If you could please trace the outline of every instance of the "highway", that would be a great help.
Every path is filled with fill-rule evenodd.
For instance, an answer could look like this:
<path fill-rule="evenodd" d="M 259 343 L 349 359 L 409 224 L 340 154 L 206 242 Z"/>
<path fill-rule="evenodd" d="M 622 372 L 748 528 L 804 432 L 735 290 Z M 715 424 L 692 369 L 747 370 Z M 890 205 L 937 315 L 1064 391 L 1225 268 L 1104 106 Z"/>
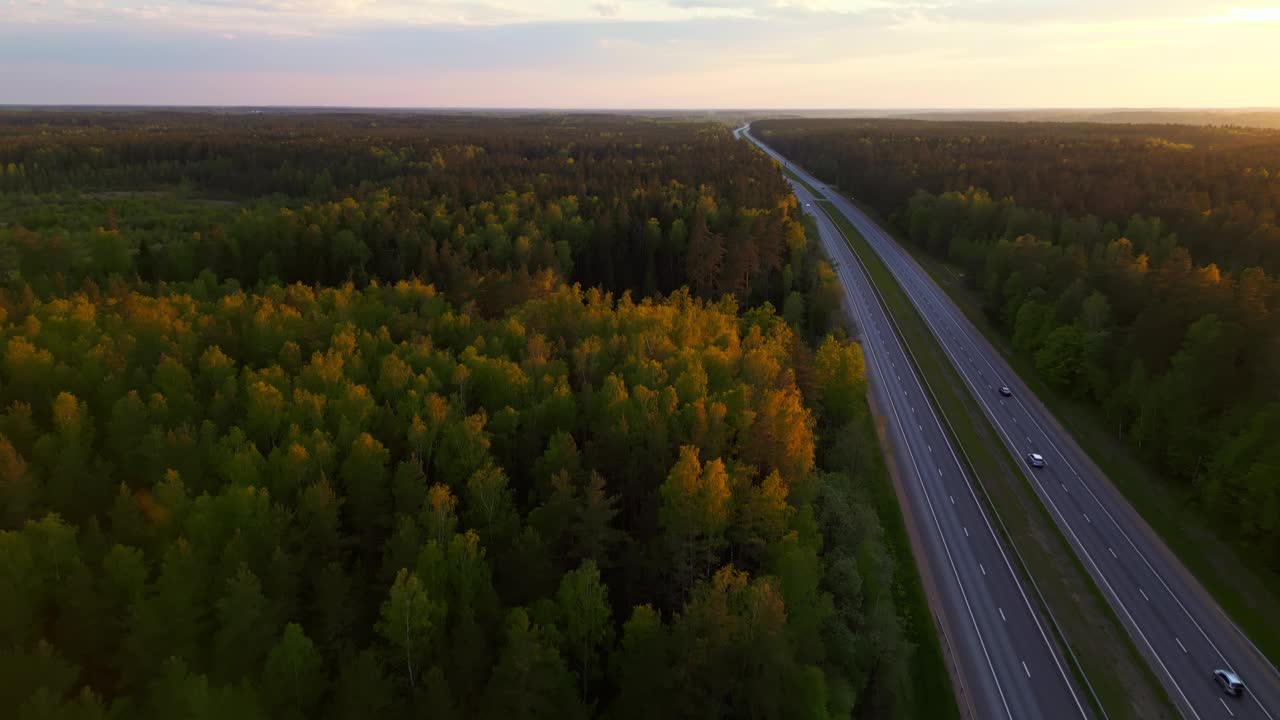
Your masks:
<path fill-rule="evenodd" d="M 999 353 L 904 249 L 852 202 L 768 148 L 763 149 L 819 191 L 860 231 L 905 291 L 1014 458 L 1021 458 L 1021 472 L 1040 498 L 1183 716 L 1198 720 L 1244 718 L 1280 720 L 1280 674 L 1253 646 L 1022 381 Z M 1241 698 L 1225 695 L 1210 675 L 1215 668 L 1230 669 L 1240 676 L 1246 688 Z M 1043 455 L 1047 466 L 1032 469 L 1025 456 L 1033 452 Z M 1006 399 L 997 390 L 1004 384 L 1013 391 Z"/>
<path fill-rule="evenodd" d="M 882 303 L 842 235 L 801 184 L 792 185 L 805 210 L 816 219 L 821 240 L 842 282 L 846 309 L 854 314 L 867 364 L 873 404 L 888 429 L 905 504 L 904 515 L 925 552 L 924 564 L 932 571 L 928 581 L 936 590 L 945 629 L 944 652 L 950 652 L 961 676 L 961 702 L 973 718 L 1088 718 L 1093 717 L 1042 617 L 1008 556 L 950 439 Z"/>

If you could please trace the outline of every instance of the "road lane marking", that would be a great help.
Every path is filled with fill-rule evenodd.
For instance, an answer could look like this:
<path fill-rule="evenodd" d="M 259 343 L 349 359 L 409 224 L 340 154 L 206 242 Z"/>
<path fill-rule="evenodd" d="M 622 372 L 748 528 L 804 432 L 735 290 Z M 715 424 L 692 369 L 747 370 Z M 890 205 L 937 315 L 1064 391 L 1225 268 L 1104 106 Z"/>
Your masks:
<path fill-rule="evenodd" d="M 1147 596 L 1145 592 L 1142 588 L 1138 588 L 1140 593 L 1149 604 L 1150 600 L 1148 596 Z"/>
<path fill-rule="evenodd" d="M 930 453 L 933 453 L 933 449 L 931 445 L 929 445 L 928 448 Z"/>
<path fill-rule="evenodd" d="M 966 537 L 969 537 L 969 532 L 967 529 L 967 527 L 963 527 Z"/>
<path fill-rule="evenodd" d="M 1185 655 L 1187 652 L 1187 650 L 1183 644 L 1178 637 L 1175 637 L 1175 640 L 1184 653 Z"/>
<path fill-rule="evenodd" d="M 1108 547 L 1108 549 L 1112 555 L 1114 559 L 1118 559 L 1118 557 L 1113 548 Z"/>
<path fill-rule="evenodd" d="M 1230 708 L 1222 698 L 1219 699 L 1223 706 L 1231 717 L 1234 717 L 1234 713 L 1232 712 Z"/>
<path fill-rule="evenodd" d="M 1027 665 L 1025 661 L 1023 659 L 1022 664 L 1027 677 L 1030 678 L 1031 676 Z"/>
<path fill-rule="evenodd" d="M 1000 675 L 995 670 L 990 653 L 973 611 L 971 603 L 947 542 L 945 535 L 942 535 L 943 546 L 946 551 L 948 560 L 964 600 L 965 608 L 976 631 L 983 654 L 995 685 L 1006 716 L 1012 719 L 1013 716 L 1006 697 L 1001 686 Z M 925 493 L 925 500 L 929 507 L 936 528 L 940 534 L 942 529 L 927 490 L 921 482 L 921 486 Z M 1040 633 L 1047 646 L 1051 648 L 1048 638 L 1033 611 L 1032 619 Z M 1031 606 L 1025 591 L 1017 581 L 1015 573 L 1015 583 L 1028 609 L 1032 610 Z M 890 404 L 895 420 L 900 430 L 904 427 L 896 405 Z M 1072 696 L 1083 717 L 1087 716 L 1079 699 L 1075 694 L 1068 681 L 1068 686 L 1071 691 Z M 842 257 L 848 257 L 856 263 L 861 264 L 860 260 L 851 255 L 847 246 L 839 246 L 843 252 Z M 997 538 L 995 532 L 986 516 L 979 506 L 979 510 L 993 538 Z M 1003 548 L 997 545 L 1008 570 L 1013 573 L 1012 567 L 1009 562 Z M 878 367 L 886 358 L 877 357 L 880 353 L 872 353 L 872 360 Z M 1055 656 L 1054 661 L 1060 673 L 1066 681 L 1065 672 Z M 973 487 L 965 480 L 972 497 L 977 500 Z M 958 466 L 959 460 L 955 453 L 954 448 L 949 448 Z M 919 378 L 912 377 L 916 384 L 923 391 Z M 930 409 L 936 423 L 938 415 Z M 848 280 L 848 276 L 841 272 L 842 279 Z M 912 463 L 915 464 L 915 457 L 911 456 Z M 968 536 L 967 526 L 965 528 L 966 536 Z M 904 388 L 903 395 L 908 394 Z M 917 478 L 919 476 L 917 467 Z M 824 208 L 824 217 L 826 212 Z"/>
<path fill-rule="evenodd" d="M 1180 608 L 1221 659 L 1227 662 L 1221 651 L 1211 639 L 1197 620 L 1154 568 L 1150 561 L 1137 545 L 1129 534 L 1116 520 L 1110 511 L 1089 485 L 1085 483 L 1085 488 L 1092 498 L 1101 508 L 1111 522 L 1135 551 L 1151 573 L 1156 576 L 1161 583 L 1178 604 Z M 1052 448 L 1073 472 L 1077 478 L 1081 476 L 1054 441 L 1045 433 Z M 953 330 L 961 329 L 960 320 L 952 313 L 947 313 L 947 319 L 952 327 L 953 337 L 956 337 Z M 1179 694 L 1190 708 L 1190 703 L 1182 689 L 1174 679 L 1174 684 Z M 1040 431 L 1045 432 L 1036 417 L 1028 411 L 1028 416 Z M 1160 660 L 1161 667 L 1172 681 L 1173 676 Z M 1272 718 L 1271 714 L 1259 703 L 1260 707 L 1268 718 Z M 971 346 L 975 345 L 975 341 L 967 334 L 966 339 Z M 991 361 L 984 356 L 987 366 L 994 371 Z M 1139 627 L 1138 632 L 1142 637 L 1143 641 L 1150 645 Z M 1106 579 L 1104 574 L 1103 581 L 1110 589 L 1110 583 Z M 1074 532 L 1072 532 L 1068 523 L 1068 530 L 1074 537 Z M 1198 717 L 1193 708 L 1192 714 Z M 1086 558 L 1089 553 L 1085 550 Z M 1015 416 L 1014 423 L 1018 422 Z M 1129 611 L 1125 610 L 1126 616 Z M 1120 603 L 1123 609 L 1123 602 Z M 924 293 L 928 295 L 932 293 Z"/>
<path fill-rule="evenodd" d="M 980 570 L 985 577 L 987 573 L 986 573 L 984 565 L 980 562 Z"/>
<path fill-rule="evenodd" d="M 1088 515 L 1084 513 L 1082 513 L 1086 521 L 1087 522 L 1091 524 L 1091 521 Z"/>
<path fill-rule="evenodd" d="M 1080 549 L 1084 554 L 1084 559 L 1089 563 L 1093 564 L 1100 574 L 1101 580 L 1106 587 L 1118 601 L 1123 612 L 1134 626 L 1140 638 L 1154 654 L 1154 649 L 1145 634 L 1129 612 L 1127 607 L 1125 607 L 1123 601 L 1120 601 L 1118 596 L 1108 580 L 1105 574 L 1101 574 L 1101 569 L 1096 565 L 1087 549 L 1076 535 L 1075 531 L 1065 519 L 1061 512 L 1051 498 L 1046 495 L 1052 510 L 1057 513 L 1060 518 L 1064 521 L 1067 533 L 1073 537 Z M 1192 716 L 1197 720 L 1199 719 L 1199 715 L 1194 709 L 1181 686 L 1177 682 L 1177 680 L 1160 657 L 1156 654 L 1155 658 L 1160 667 L 1171 680 L 1180 697 L 1191 712 Z M 995 425 L 1004 436 L 1007 442 L 1012 446 L 1011 437 L 1010 437 L 989 406 L 983 398 L 979 396 L 979 400 L 987 410 L 990 417 L 995 421 Z M 1123 529 L 1119 528 L 1118 522 L 1117 524 L 1113 517 L 1112 521 L 1121 532 L 1130 544 L 1134 545 L 1133 541 Z M 1090 493 L 1098 504 L 1101 505 L 1101 501 L 1093 493 L 1091 488 L 1086 483 L 1085 487 Z M 1059 456 L 1062 457 L 1062 453 L 1053 442 L 1051 438 L 1049 441 L 1054 450 L 1058 452 Z M 1082 715 L 1085 715 L 1082 704 L 1080 705 L 1079 699 L 1075 697 L 1073 692 L 1073 699 L 1076 699 L 1077 705 L 1080 709 Z M 1041 432 L 1044 432 L 1038 422 L 1032 416 L 1032 421 Z M 962 369 L 960 374 L 965 377 L 966 381 L 973 383 Z M 1016 415 L 1012 418 L 1015 425 L 1020 424 Z M 1112 517 L 1110 513 L 1104 505 L 1103 508 L 1104 512 L 1107 513 L 1108 517 Z M 1059 663 L 1059 670 L 1065 679 L 1065 671 L 1063 671 Z M 1034 477 L 1028 476 L 1028 481 L 1037 482 Z M 1148 567 L 1154 573 L 1154 568 L 1151 568 L 1149 562 L 1147 562 Z M 1067 467 L 1072 467 L 1070 462 L 1066 461 Z M 957 322 L 954 318 L 950 318 L 953 324 Z M 955 361 L 955 365 L 959 368 L 961 364 Z M 1041 632 L 1043 636 L 1043 630 L 1041 627 Z M 944 345 L 944 351 L 946 351 L 946 347 Z M 1141 558 L 1146 562 L 1146 558 Z M 1204 633 L 1203 628 L 1200 633 Z M 1043 491 L 1043 486 L 1041 486 L 1041 490 Z M 1196 621 L 1192 618 L 1193 623 Z M 1161 578 L 1161 582 L 1163 582 L 1163 578 Z M 1028 608 L 1030 606 L 1028 600 Z M 1186 614 L 1190 617 L 1190 613 Z M 990 366 L 989 361 L 987 366 Z M 1024 593 L 1024 600 L 1025 598 L 1025 591 Z M 1183 608 L 1186 613 L 1185 606 L 1184 608 Z M 1046 643 L 1048 642 L 1046 637 Z M 1135 545 L 1135 550 L 1137 549 Z M 1199 628 L 1198 623 L 1197 626 Z"/>
<path fill-rule="evenodd" d="M 1007 622 L 1007 619 L 1004 612 L 1002 608 L 998 607 L 998 610 L 1003 621 Z"/>
<path fill-rule="evenodd" d="M 955 505 L 954 495 L 949 495 L 950 501 L 953 506 Z"/>
<path fill-rule="evenodd" d="M 1060 484 L 1064 492 L 1069 492 L 1065 484 L 1061 483 Z"/>

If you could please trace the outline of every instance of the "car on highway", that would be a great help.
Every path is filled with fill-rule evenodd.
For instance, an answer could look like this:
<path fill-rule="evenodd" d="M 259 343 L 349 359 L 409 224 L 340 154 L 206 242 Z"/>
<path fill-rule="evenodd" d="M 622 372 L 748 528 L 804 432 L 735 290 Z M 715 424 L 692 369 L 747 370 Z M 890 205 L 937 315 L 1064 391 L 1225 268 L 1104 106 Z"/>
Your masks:
<path fill-rule="evenodd" d="M 1002 385 L 999 389 L 1000 396 L 1008 397 L 1012 397 L 1012 391 L 1010 387 L 1006 385 Z"/>
<path fill-rule="evenodd" d="M 1234 696 L 1238 696 L 1242 695 L 1244 688 L 1243 683 L 1235 673 L 1229 670 L 1219 669 L 1213 670 L 1213 676 L 1215 680 L 1225 693 Z"/>
<path fill-rule="evenodd" d="M 1031 453 L 1027 455 L 1027 459 L 1031 466 L 1037 468 L 1042 468 L 1047 465 L 1043 456 L 1037 453 Z"/>

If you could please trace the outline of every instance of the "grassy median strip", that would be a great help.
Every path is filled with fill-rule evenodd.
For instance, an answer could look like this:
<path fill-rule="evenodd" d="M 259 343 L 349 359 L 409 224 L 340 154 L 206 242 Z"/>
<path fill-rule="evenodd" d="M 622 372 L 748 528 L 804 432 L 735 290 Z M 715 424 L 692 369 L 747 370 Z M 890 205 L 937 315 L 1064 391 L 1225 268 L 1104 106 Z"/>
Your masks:
<path fill-rule="evenodd" d="M 921 375 L 927 382 L 955 440 L 963 450 L 985 491 L 988 507 L 1000 520 L 1008 547 L 1016 549 L 1047 610 L 1056 621 L 1056 633 L 1078 663 L 1075 671 L 1087 698 L 1090 686 L 1097 695 L 1088 700 L 1109 719 L 1177 717 L 1171 702 L 1044 507 L 1025 479 L 901 287 L 854 226 L 827 201 L 819 201 L 863 264 L 892 315 Z"/>
<path fill-rule="evenodd" d="M 1134 453 L 1100 415 L 1096 407 L 1065 396 L 1042 382 L 1030 358 L 1012 352 L 1007 340 L 982 311 L 978 299 L 955 270 L 905 243 L 901 243 L 950 297 L 993 346 L 997 348 L 1024 381 L 1172 551 L 1272 663 L 1280 663 L 1280 626 L 1275 623 L 1275 608 L 1280 607 L 1280 576 L 1246 557 L 1224 540 L 1197 504 L 1190 490 L 1164 479 Z"/>

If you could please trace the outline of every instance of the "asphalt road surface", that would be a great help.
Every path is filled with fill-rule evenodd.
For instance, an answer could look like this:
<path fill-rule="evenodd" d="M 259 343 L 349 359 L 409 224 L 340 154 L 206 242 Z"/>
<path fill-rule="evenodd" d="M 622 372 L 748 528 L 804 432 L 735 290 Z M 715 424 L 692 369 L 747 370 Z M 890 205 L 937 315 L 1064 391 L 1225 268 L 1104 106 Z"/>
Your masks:
<path fill-rule="evenodd" d="M 874 403 L 887 426 L 908 505 L 906 517 L 926 550 L 945 625 L 944 652 L 951 653 L 962 677 L 962 701 L 974 718 L 1088 718 L 1093 717 L 1050 633 L 1047 621 L 1033 605 L 1032 591 L 1023 584 L 979 500 L 978 492 L 950 441 L 928 395 L 871 284 L 843 237 L 802 185 L 793 187 L 806 212 L 816 217 L 822 243 L 835 263 L 844 291 L 846 308 L 853 313 L 859 327 Z"/>
<path fill-rule="evenodd" d="M 1246 638 L 1026 386 L 1008 364 L 911 256 L 851 201 L 768 148 L 764 149 L 815 188 L 861 232 L 906 292 L 1014 458 L 1023 458 L 1021 469 L 1184 716 L 1198 720 L 1242 718 L 1280 720 L 1280 674 Z M 1246 689 L 1241 697 L 1226 696 L 1211 677 L 1214 668 L 1230 669 L 1242 678 Z M 1044 456 L 1045 468 L 1032 468 L 1026 457 L 1033 452 Z M 998 393 L 1001 385 L 1011 388 L 1011 398 Z"/>

